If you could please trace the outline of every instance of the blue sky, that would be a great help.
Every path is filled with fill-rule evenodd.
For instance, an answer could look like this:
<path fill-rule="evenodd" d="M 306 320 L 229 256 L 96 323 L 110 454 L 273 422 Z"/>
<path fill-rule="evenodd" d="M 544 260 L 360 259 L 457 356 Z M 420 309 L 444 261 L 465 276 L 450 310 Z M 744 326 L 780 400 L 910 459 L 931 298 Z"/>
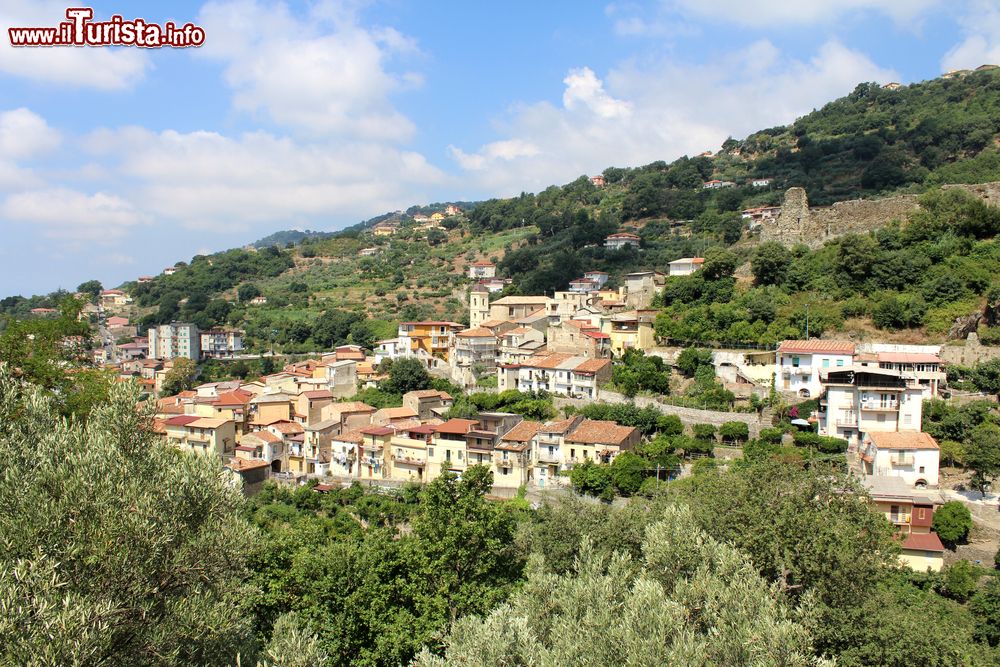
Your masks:
<path fill-rule="evenodd" d="M 422 203 L 501 196 L 536 190 L 611 166 L 634 166 L 717 148 L 724 139 L 788 122 L 867 81 L 910 83 L 935 77 L 947 70 L 1000 62 L 1000 3 L 981 0 L 807 0 L 611 2 L 328 1 L 275 3 L 249 0 L 159 3 L 95 2 L 95 16 L 196 23 L 206 30 L 206 43 L 199 49 L 78 48 L 11 49 L 7 27 L 57 25 L 68 5 L 48 0 L 0 0 L 0 295 L 42 293 L 97 278 L 109 287 L 202 253 L 235 247 L 283 228 L 337 229 L 384 212 Z"/>

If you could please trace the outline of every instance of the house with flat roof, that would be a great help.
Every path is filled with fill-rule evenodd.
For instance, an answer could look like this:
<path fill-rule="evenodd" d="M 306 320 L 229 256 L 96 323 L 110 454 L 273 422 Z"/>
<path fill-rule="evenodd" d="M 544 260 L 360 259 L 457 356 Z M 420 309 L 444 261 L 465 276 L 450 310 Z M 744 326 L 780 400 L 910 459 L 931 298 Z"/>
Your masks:
<path fill-rule="evenodd" d="M 777 388 L 784 391 L 796 393 L 800 398 L 814 398 L 819 396 L 822 390 L 821 376 L 822 372 L 851 366 L 856 350 L 854 342 L 812 339 L 810 340 L 785 340 L 779 346 L 776 357 Z"/>

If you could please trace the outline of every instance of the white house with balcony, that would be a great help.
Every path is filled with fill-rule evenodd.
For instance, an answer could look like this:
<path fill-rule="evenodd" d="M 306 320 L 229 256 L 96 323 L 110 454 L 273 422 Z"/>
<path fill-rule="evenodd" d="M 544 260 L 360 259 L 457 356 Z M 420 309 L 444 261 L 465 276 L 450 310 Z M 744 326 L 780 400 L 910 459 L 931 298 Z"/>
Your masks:
<path fill-rule="evenodd" d="M 907 375 L 898 371 L 867 366 L 853 365 L 830 371 L 823 375 L 823 387 L 827 390 L 818 410 L 819 434 L 843 438 L 854 448 L 865 443 L 869 435 L 876 433 L 919 432 L 921 427 L 923 397 L 921 388 Z"/>
<path fill-rule="evenodd" d="M 779 346 L 776 357 L 777 378 L 776 387 L 782 391 L 793 392 L 802 398 L 813 398 L 819 396 L 822 391 L 821 373 L 851 366 L 855 352 L 855 344 L 850 342 L 812 339 L 814 340 L 785 340 Z"/>
<path fill-rule="evenodd" d="M 517 364 L 501 364 L 497 370 L 499 390 L 516 389 L 523 392 L 536 391 L 544 391 L 558 395 L 596 400 L 599 396 L 599 387 L 611 378 L 611 361 L 607 359 L 591 359 L 565 354 L 552 354 L 546 356 L 532 357 Z"/>
<path fill-rule="evenodd" d="M 923 432 L 874 432 L 867 434 L 860 456 L 865 474 L 878 477 L 898 477 L 909 486 L 919 488 L 934 487 L 938 486 L 939 460 L 940 453 L 938 444 L 932 436 Z"/>

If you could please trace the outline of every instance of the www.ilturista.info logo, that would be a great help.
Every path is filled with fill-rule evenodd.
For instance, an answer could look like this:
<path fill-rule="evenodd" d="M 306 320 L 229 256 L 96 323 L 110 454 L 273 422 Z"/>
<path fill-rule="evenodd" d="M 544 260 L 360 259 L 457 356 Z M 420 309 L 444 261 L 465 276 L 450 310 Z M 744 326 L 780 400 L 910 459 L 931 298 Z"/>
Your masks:
<path fill-rule="evenodd" d="M 67 8 L 66 15 L 67 21 L 61 22 L 55 27 L 10 27 L 8 32 L 11 45 L 15 47 L 96 46 L 134 46 L 148 48 L 173 47 L 180 48 L 201 46 L 205 40 L 205 29 L 190 23 L 178 27 L 173 21 L 162 25 L 147 22 L 140 18 L 125 20 L 121 15 L 114 15 L 107 21 L 92 21 L 94 13 L 92 8 Z"/>

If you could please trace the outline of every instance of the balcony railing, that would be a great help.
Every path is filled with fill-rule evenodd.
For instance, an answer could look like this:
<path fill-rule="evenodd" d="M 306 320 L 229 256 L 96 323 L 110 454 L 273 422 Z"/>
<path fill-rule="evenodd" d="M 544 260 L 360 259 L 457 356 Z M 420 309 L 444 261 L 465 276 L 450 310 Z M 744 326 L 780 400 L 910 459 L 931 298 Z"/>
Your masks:
<path fill-rule="evenodd" d="M 426 460 L 424 457 L 401 455 L 397 455 L 393 457 L 395 462 L 401 464 L 414 465 L 421 466 L 426 465 Z"/>
<path fill-rule="evenodd" d="M 890 458 L 892 466 L 899 466 L 901 467 L 914 465 L 915 459 L 913 455 L 897 455 Z"/>
<path fill-rule="evenodd" d="M 494 463 L 499 467 L 513 467 L 515 463 L 516 459 L 516 455 L 510 454 L 505 459 L 500 453 L 494 454 Z"/>
<path fill-rule="evenodd" d="M 837 417 L 834 423 L 838 426 L 857 426 L 857 415 L 851 415 L 846 417 Z"/>
<path fill-rule="evenodd" d="M 897 411 L 899 407 L 898 403 L 894 401 L 887 402 L 873 401 L 862 401 L 860 405 L 862 410 L 871 411 Z"/>
<path fill-rule="evenodd" d="M 909 524 L 911 521 L 911 514 L 897 513 L 899 514 L 890 514 L 889 517 L 891 522 L 895 524 Z"/>
<path fill-rule="evenodd" d="M 537 454 L 537 459 L 539 462 L 550 463 L 561 463 L 562 457 L 558 451 L 550 453 L 546 450 L 539 450 Z"/>

